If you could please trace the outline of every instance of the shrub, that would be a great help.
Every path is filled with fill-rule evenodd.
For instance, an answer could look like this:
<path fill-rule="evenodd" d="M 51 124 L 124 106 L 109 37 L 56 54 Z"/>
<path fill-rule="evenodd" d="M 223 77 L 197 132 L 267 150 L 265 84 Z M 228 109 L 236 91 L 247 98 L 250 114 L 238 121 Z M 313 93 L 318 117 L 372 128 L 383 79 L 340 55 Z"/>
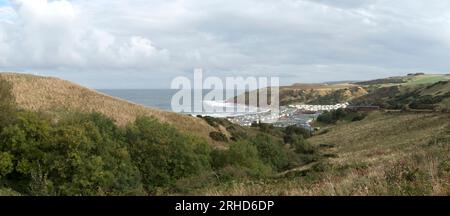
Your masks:
<path fill-rule="evenodd" d="M 328 124 L 332 124 L 336 123 L 337 119 L 335 119 L 332 113 L 332 112 L 325 111 L 325 112 L 321 114 L 317 117 L 317 121 L 320 122 Z"/>
<path fill-rule="evenodd" d="M 243 168 L 251 176 L 258 177 L 267 176 L 270 172 L 270 167 L 266 166 L 260 159 L 257 147 L 251 143 L 246 141 L 238 141 L 240 142 L 235 142 L 231 144 L 228 153 L 228 158 L 230 165 Z"/>
<path fill-rule="evenodd" d="M 206 187 L 213 184 L 217 183 L 218 177 L 214 173 L 210 172 L 202 172 L 197 175 L 186 177 L 176 181 L 176 182 L 173 187 L 168 188 L 167 192 L 170 193 L 176 193 L 189 194 L 193 193 L 197 189 L 205 188 Z"/>
<path fill-rule="evenodd" d="M 299 127 L 295 125 L 291 125 L 293 126 L 289 126 L 284 129 L 284 133 L 287 135 L 300 135 L 304 137 L 305 138 L 309 138 L 311 135 L 310 130 L 303 127 Z"/>
<path fill-rule="evenodd" d="M 259 157 L 265 164 L 269 165 L 276 170 L 281 170 L 287 167 L 289 162 L 288 161 L 286 150 L 281 143 L 275 140 L 269 136 L 264 134 L 258 134 L 251 142 L 256 146 L 258 153 Z"/>
<path fill-rule="evenodd" d="M 387 193 L 394 195 L 425 195 L 429 194 L 432 190 L 432 186 L 429 180 L 427 174 L 418 168 L 404 161 L 401 161 L 394 164 L 390 168 L 385 170 L 384 176 L 388 187 L 389 192 Z"/>
<path fill-rule="evenodd" d="M 9 82 L 0 79 L 0 109 L 2 110 L 6 110 L 6 109 L 11 107 L 14 103 L 14 98 L 11 92 L 12 86 Z"/>
<path fill-rule="evenodd" d="M 12 172 L 13 170 L 13 156 L 10 154 L 6 152 L 0 152 L 0 179 L 4 176 Z"/>
<path fill-rule="evenodd" d="M 289 126 L 284 129 L 284 131 L 285 135 L 283 137 L 284 143 L 289 144 L 294 142 L 297 136 L 301 136 L 305 138 L 309 138 L 311 135 L 311 134 L 310 130 L 302 127 L 300 127 L 293 125 L 294 126 Z"/>
<path fill-rule="evenodd" d="M 0 139 L 3 144 L 0 151 L 9 152 L 15 160 L 11 160 L 15 169 L 4 177 L 10 182 L 10 187 L 23 194 L 36 195 L 103 195 L 136 194 L 141 193 L 140 177 L 138 171 L 132 164 L 124 143 L 110 137 L 107 133 L 103 133 L 90 121 L 86 121 L 82 124 L 62 121 L 59 125 L 52 125 L 50 121 L 33 112 L 19 112 L 15 117 L 13 123 L 5 128 L 0 135 Z"/>
<path fill-rule="evenodd" d="M 351 120 L 352 122 L 364 120 L 363 119 L 368 115 L 360 113 L 356 113 L 355 116 L 353 116 Z"/>
<path fill-rule="evenodd" d="M 14 115 L 15 109 L 15 101 L 11 91 L 12 86 L 9 82 L 0 79 L 0 131 L 5 126 L 10 123 Z"/>
<path fill-rule="evenodd" d="M 261 132 L 265 133 L 269 133 L 274 127 L 272 124 L 260 123 L 258 125 Z"/>
<path fill-rule="evenodd" d="M 231 140 L 235 141 L 242 140 L 248 138 L 248 135 L 245 130 L 240 127 L 241 126 L 235 125 L 231 125 L 227 127 L 227 131 L 229 131 L 232 137 L 231 136 Z"/>
<path fill-rule="evenodd" d="M 315 150 L 316 149 L 301 136 L 296 136 L 294 140 L 291 144 L 295 152 L 299 154 L 314 154 Z"/>
<path fill-rule="evenodd" d="M 212 168 L 217 169 L 223 168 L 224 167 L 229 164 L 230 164 L 230 161 L 228 155 L 228 150 L 215 149 L 211 151 L 211 164 Z"/>
<path fill-rule="evenodd" d="M 200 117 L 203 118 L 210 126 L 214 127 L 218 127 L 219 125 L 216 118 L 208 116 L 203 116 L 205 117 Z"/>
<path fill-rule="evenodd" d="M 218 174 L 218 176 L 221 182 L 227 182 L 235 180 L 244 179 L 246 179 L 250 177 L 251 173 L 250 173 L 248 168 L 237 166 L 236 166 L 229 165 L 223 168 L 222 168 Z"/>
<path fill-rule="evenodd" d="M 129 150 L 132 156 L 134 162 L 140 171 L 143 179 L 144 187 L 150 192 L 154 192 L 157 188 L 168 186 L 174 183 L 178 180 L 185 177 L 191 176 L 210 169 L 210 152 L 209 145 L 203 140 L 194 136 L 184 134 L 167 124 L 163 124 L 152 118 L 146 117 L 140 117 L 132 124 L 127 127 L 126 136 L 129 143 Z"/>
<path fill-rule="evenodd" d="M 214 140 L 216 141 L 223 142 L 228 142 L 228 138 L 223 133 L 215 131 L 211 132 L 210 132 L 209 136 Z"/>
<path fill-rule="evenodd" d="M 336 110 L 330 111 L 326 111 L 320 115 L 318 116 L 317 121 L 320 122 L 327 124 L 334 124 L 338 121 L 342 120 L 351 121 L 358 121 L 362 120 L 367 116 L 365 113 L 353 112 L 348 112 L 341 108 Z"/>

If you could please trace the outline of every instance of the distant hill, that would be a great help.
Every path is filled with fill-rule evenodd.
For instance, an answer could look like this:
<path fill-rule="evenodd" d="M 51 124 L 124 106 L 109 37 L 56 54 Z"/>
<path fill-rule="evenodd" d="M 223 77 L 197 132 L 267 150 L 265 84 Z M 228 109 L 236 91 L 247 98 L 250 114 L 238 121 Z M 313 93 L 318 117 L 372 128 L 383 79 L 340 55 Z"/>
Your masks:
<path fill-rule="evenodd" d="M 309 84 L 297 83 L 290 86 L 283 86 L 279 88 L 280 105 L 301 104 L 333 104 L 345 102 L 349 101 L 367 94 L 366 90 L 358 85 L 345 83 L 333 84 Z M 240 95 L 234 98 L 234 103 L 246 96 L 246 104 L 248 104 L 248 98 L 253 97 L 257 97 L 257 91 L 251 91 Z M 231 98 L 230 102 L 233 102 Z"/>
<path fill-rule="evenodd" d="M 392 109 L 417 109 L 440 110 L 450 110 L 450 81 L 439 81 L 429 84 L 431 83 L 426 84 L 419 80 L 419 84 L 412 84 L 396 85 L 374 88 L 367 94 L 351 101 L 355 105 L 378 105 L 385 108 Z"/>
<path fill-rule="evenodd" d="M 333 104 L 345 102 L 351 102 L 357 105 L 380 105 L 384 107 L 399 108 L 412 102 L 422 96 L 421 100 L 427 100 L 427 97 L 439 96 L 429 103 L 436 104 L 436 106 L 424 106 L 429 109 L 436 107 L 448 107 L 449 101 L 445 99 L 447 91 L 446 82 L 450 80 L 450 75 L 446 74 L 434 74 L 412 73 L 405 76 L 398 76 L 372 80 L 355 82 L 339 82 L 317 83 L 313 84 L 305 83 L 296 83 L 292 85 L 280 87 L 280 105 L 301 104 Z M 236 102 L 240 99 L 245 96 L 247 105 L 249 97 L 257 97 L 257 91 L 250 91 L 229 100 L 231 102 Z M 427 88 L 428 86 L 436 84 L 436 86 Z M 411 94 L 410 96 L 405 94 Z"/>
<path fill-rule="evenodd" d="M 432 84 L 441 81 L 446 81 L 450 79 L 450 76 L 445 74 L 433 74 L 415 73 L 411 73 L 413 74 L 409 74 L 406 76 L 398 76 L 385 78 L 366 81 L 356 82 L 352 83 L 354 84 L 362 86 L 381 87 L 386 87 L 396 85 L 413 85 L 428 84 Z"/>
<path fill-rule="evenodd" d="M 58 78 L 46 77 L 14 73 L 0 73 L 0 79 L 9 81 L 12 85 L 12 92 L 19 107 L 30 110 L 37 111 L 42 111 L 57 116 L 67 111 L 98 112 L 103 114 L 115 120 L 118 125 L 124 125 L 135 120 L 136 117 L 143 115 L 152 116 L 161 121 L 170 124 L 183 131 L 189 131 L 206 138 L 211 141 L 209 133 L 216 130 L 201 119 L 185 115 L 149 108 L 101 93 Z"/>
<path fill-rule="evenodd" d="M 287 86 L 280 88 L 280 104 L 284 105 L 300 103 L 309 104 L 333 104 L 345 102 L 349 101 L 367 94 L 367 91 L 363 88 L 357 85 L 351 84 L 330 84 L 332 85 L 324 84 L 295 84 L 291 86 Z"/>

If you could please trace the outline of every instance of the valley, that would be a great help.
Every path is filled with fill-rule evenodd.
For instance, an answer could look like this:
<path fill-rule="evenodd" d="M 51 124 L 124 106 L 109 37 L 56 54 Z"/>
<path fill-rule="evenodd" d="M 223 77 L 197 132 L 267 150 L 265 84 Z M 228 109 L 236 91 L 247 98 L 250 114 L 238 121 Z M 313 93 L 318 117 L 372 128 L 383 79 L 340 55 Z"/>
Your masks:
<path fill-rule="evenodd" d="M 449 96 L 450 86 L 447 75 L 434 75 L 418 74 L 347 84 L 298 84 L 282 88 L 282 99 L 288 109 L 283 112 L 284 123 L 280 125 L 251 120 L 249 125 L 236 124 L 232 119 L 204 116 L 191 116 L 149 108 L 100 93 L 60 79 L 12 73 L 0 73 L 0 195 L 450 195 L 450 134 Z M 312 111 L 314 116 L 307 126 L 290 121 L 293 117 Z M 356 109 L 368 106 L 379 107 L 372 110 Z"/>

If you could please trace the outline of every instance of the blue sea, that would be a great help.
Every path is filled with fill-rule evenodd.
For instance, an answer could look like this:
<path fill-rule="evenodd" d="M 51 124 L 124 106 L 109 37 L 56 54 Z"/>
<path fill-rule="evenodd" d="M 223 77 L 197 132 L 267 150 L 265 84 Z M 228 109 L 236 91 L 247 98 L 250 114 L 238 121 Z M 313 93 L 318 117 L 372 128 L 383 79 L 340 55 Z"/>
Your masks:
<path fill-rule="evenodd" d="M 148 107 L 162 109 L 160 110 L 172 111 L 171 102 L 173 95 L 180 91 L 176 89 L 100 89 L 96 90 L 108 95 L 119 98 Z M 203 103 L 204 106 L 216 107 L 220 107 L 235 106 L 234 104 L 226 102 L 226 95 L 236 95 L 246 92 L 243 90 L 236 90 L 233 94 L 233 90 L 225 90 L 223 93 L 225 100 L 219 101 L 194 101 L 194 97 L 192 95 L 192 104 L 198 103 Z M 202 114 L 220 117 L 230 116 L 234 114 L 232 113 L 192 113 L 190 114 Z M 203 96 L 212 91 L 210 90 L 203 90 Z M 254 112 L 258 112 L 255 108 Z"/>
<path fill-rule="evenodd" d="M 96 91 L 115 97 L 151 108 L 157 108 L 163 110 L 172 112 L 171 102 L 173 95 L 180 91 L 179 90 L 167 89 L 100 89 Z M 200 113 L 184 112 L 193 115 L 206 115 L 216 117 L 228 117 L 239 116 L 245 114 L 267 113 L 267 110 L 262 110 L 254 107 L 250 107 L 242 105 L 236 105 L 239 106 L 243 106 L 247 109 L 245 113 L 233 112 L 215 112 L 211 113 L 203 112 Z M 316 117 L 316 114 L 296 114 L 287 119 L 279 119 L 281 124 L 289 124 L 294 123 L 302 125 L 309 125 L 309 122 Z M 218 99 L 213 101 L 198 101 L 205 107 L 223 108 L 228 107 L 236 107 L 235 103 L 229 103 L 225 100 L 219 101 Z M 245 90 L 232 92 L 233 91 L 224 91 L 223 95 L 238 95 L 244 93 Z M 210 92 L 210 90 L 203 90 L 203 96 Z M 192 93 L 192 104 L 196 103 L 193 96 L 193 91 Z"/>
<path fill-rule="evenodd" d="M 171 97 L 179 90 L 165 89 L 99 89 L 99 91 L 108 95 L 126 100 L 135 103 L 143 105 L 147 107 L 157 108 L 168 111 L 171 111 Z"/>

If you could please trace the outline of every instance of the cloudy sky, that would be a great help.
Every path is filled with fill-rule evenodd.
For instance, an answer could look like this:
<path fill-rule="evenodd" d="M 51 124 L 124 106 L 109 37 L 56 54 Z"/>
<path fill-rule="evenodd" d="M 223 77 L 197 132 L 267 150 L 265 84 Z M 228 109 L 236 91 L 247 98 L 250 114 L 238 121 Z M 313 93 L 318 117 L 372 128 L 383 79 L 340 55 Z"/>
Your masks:
<path fill-rule="evenodd" d="M 318 82 L 336 80 L 362 80 L 414 72 L 450 73 L 450 1 L 444 0 L 258 0 L 56 0 L 0 0 L 0 71 L 20 71 L 37 74 L 61 77 L 94 88 L 168 88 L 172 79 L 177 76 L 191 76 L 194 68 L 203 68 L 209 76 L 279 76 L 283 85 L 298 82 Z"/>

